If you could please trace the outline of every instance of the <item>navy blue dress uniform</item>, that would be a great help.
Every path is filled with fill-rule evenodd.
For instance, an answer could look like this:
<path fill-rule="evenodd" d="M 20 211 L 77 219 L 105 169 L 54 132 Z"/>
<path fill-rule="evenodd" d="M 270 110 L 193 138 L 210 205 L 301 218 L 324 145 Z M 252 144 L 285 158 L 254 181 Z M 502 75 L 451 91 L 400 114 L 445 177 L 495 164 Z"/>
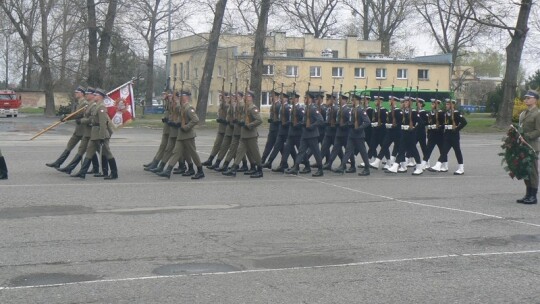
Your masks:
<path fill-rule="evenodd" d="M 374 131 L 373 130 L 371 123 L 370 124 L 364 131 L 365 135 L 365 141 L 368 145 L 368 159 L 371 159 L 376 157 L 376 150 L 372 150 L 370 145 L 369 147 L 369 145 L 372 139 Z M 370 106 L 371 97 L 368 95 L 361 95 L 360 97 L 362 101 L 362 107 L 366 113 L 366 114 L 370 120 L 371 121 L 373 121 L 373 117 L 375 112 L 373 108 Z"/>
<path fill-rule="evenodd" d="M 50 163 L 46 163 L 46 166 L 51 167 L 56 169 L 60 167 L 67 158 L 76 145 L 82 140 L 84 132 L 84 127 L 80 124 L 76 124 L 75 129 L 66 146 L 66 147 L 59 157 L 53 162 Z M 77 100 L 77 104 L 76 111 L 88 106 L 89 104 L 85 97 L 86 90 L 83 86 L 78 86 L 75 90 L 74 94 Z M 70 120 L 74 120 L 82 118 L 84 115 L 84 111 L 76 115 L 71 117 Z M 66 121 L 62 116 L 61 121 Z"/>
<path fill-rule="evenodd" d="M 427 117 L 427 145 L 426 152 L 423 156 L 423 162 L 422 160 L 423 169 L 429 169 L 429 160 L 434 149 L 436 145 L 441 155 L 443 148 L 444 119 L 444 112 L 438 108 L 441 101 L 436 98 L 431 99 L 432 104 L 432 108 Z"/>
<path fill-rule="evenodd" d="M 269 110 L 269 116 L 268 120 L 269 126 L 269 130 L 266 143 L 263 152 L 261 160 L 264 163 L 266 163 L 266 160 L 270 154 L 276 142 L 278 135 L 280 124 L 279 113 L 280 115 L 281 106 L 280 93 L 273 91 L 273 100 Z"/>
<path fill-rule="evenodd" d="M 389 168 L 387 172 L 392 173 L 400 172 L 401 173 L 407 172 L 407 168 L 405 158 L 407 154 L 411 155 L 414 159 L 417 165 L 412 175 L 419 175 L 423 173 L 423 171 L 420 167 L 420 157 L 416 145 L 416 128 L 421 127 L 422 123 L 417 112 L 411 107 L 411 100 L 409 97 L 405 97 L 403 101 L 401 132 L 398 154 L 395 163 Z"/>
<path fill-rule="evenodd" d="M 351 109 L 347 104 L 348 96 L 344 95 L 340 95 L 340 106 L 336 117 L 337 119 L 336 135 L 335 136 L 333 146 L 330 155 L 330 157 L 324 165 L 323 169 L 327 170 L 331 170 L 332 164 L 338 155 L 343 152 L 344 147 L 346 146 L 349 129 L 348 123 L 350 119 Z"/>
<path fill-rule="evenodd" d="M 298 102 L 299 95 L 294 92 L 290 94 L 292 101 L 290 112 L 288 133 L 286 142 L 283 150 L 281 159 L 279 167 L 271 171 L 274 172 L 284 172 L 284 170 L 288 168 L 288 160 L 289 156 L 293 156 L 293 160 L 297 158 L 296 149 L 298 149 L 300 145 L 300 140 L 302 133 L 302 127 L 301 123 L 303 119 L 304 108 Z"/>
<path fill-rule="evenodd" d="M 378 160 L 377 155 L 377 148 L 381 146 L 381 151 L 386 159 L 390 159 L 390 152 L 388 148 L 384 151 L 382 151 L 383 144 L 386 133 L 386 127 L 388 110 L 381 105 L 383 96 L 374 96 L 375 102 L 375 108 L 373 108 L 373 112 L 370 118 L 371 124 L 372 136 L 370 142 L 368 142 L 369 146 L 368 157 L 374 156 L 373 162 L 370 163 L 370 166 L 374 166 L 378 168 L 380 160 Z"/>
<path fill-rule="evenodd" d="M 326 103 L 324 103 L 324 98 L 325 96 L 323 92 L 319 92 L 317 95 L 317 108 L 323 119 L 325 119 L 327 110 L 328 110 L 328 107 Z M 325 135 L 326 127 L 324 123 L 318 126 L 319 130 L 319 144 L 321 144 L 324 139 Z"/>
<path fill-rule="evenodd" d="M 213 147 L 210 153 L 209 157 L 206 161 L 201 164 L 204 166 L 212 166 L 213 161 L 216 156 L 219 152 L 220 148 L 222 145 L 225 135 L 227 124 L 226 115 L 227 117 L 227 110 L 226 93 L 221 91 L 220 98 L 220 102 L 218 107 L 218 111 L 216 121 L 218 123 L 218 127 L 216 136 Z"/>
<path fill-rule="evenodd" d="M 421 123 L 416 129 L 416 140 L 419 145 L 422 152 L 422 156 L 427 155 L 427 139 L 426 126 L 428 123 L 428 118 L 429 112 L 424 109 L 425 101 L 421 98 L 416 98 L 416 109 Z M 422 171 L 424 168 L 426 163 L 421 163 Z"/>
<path fill-rule="evenodd" d="M 290 125 L 290 120 L 292 105 L 288 102 L 289 96 L 288 94 L 282 94 L 281 103 L 278 119 L 279 119 L 279 126 L 277 138 L 273 148 L 267 160 L 263 165 L 264 169 L 265 168 L 271 169 L 272 163 L 279 152 L 283 155 L 288 134 Z M 274 172 L 283 172 L 285 168 L 281 168 L 280 166 L 272 170 Z M 294 148 L 289 154 L 295 159 L 297 154 Z"/>
<path fill-rule="evenodd" d="M 428 171 L 437 172 L 448 172 L 448 154 L 450 149 L 454 149 L 455 154 L 458 164 L 458 170 L 453 174 L 460 175 L 464 174 L 463 156 L 460 147 L 460 130 L 464 128 L 467 124 L 465 117 L 459 111 L 454 109 L 456 102 L 455 100 L 446 99 L 446 111 L 444 115 L 443 150 L 436 164 Z"/>
<path fill-rule="evenodd" d="M 335 97 L 332 92 L 332 94 L 326 94 L 326 99 L 327 103 L 326 112 L 323 116 L 325 129 L 324 138 L 321 145 L 321 154 L 327 163 L 330 158 L 331 152 L 330 148 L 332 147 L 335 139 L 336 130 L 337 126 L 337 115 L 339 110 L 339 106 L 335 104 Z M 338 151 L 339 158 L 342 159 L 343 157 L 343 151 Z"/>
<path fill-rule="evenodd" d="M 162 98 L 163 102 L 164 110 L 164 115 L 162 119 L 163 125 L 162 132 L 162 136 L 158 150 L 155 155 L 153 159 L 150 163 L 142 165 L 146 171 L 148 171 L 157 167 L 160 161 L 163 157 L 168 142 L 170 130 L 171 127 L 168 124 L 171 113 L 171 109 L 174 105 L 173 104 L 172 95 L 167 92 L 163 92 Z"/>
<path fill-rule="evenodd" d="M 362 159 L 365 164 L 369 163 L 368 155 L 366 150 L 365 131 L 372 124 L 367 114 L 360 104 L 361 97 L 357 95 L 353 95 L 353 108 L 351 111 L 350 119 L 348 123 L 349 130 L 347 140 L 344 156 L 339 167 L 335 172 L 338 173 L 353 173 L 357 171 L 353 160 L 356 154 L 359 153 Z M 370 175 L 369 166 L 364 166 L 364 170 L 358 174 L 361 176 L 365 176 Z M 346 164 L 348 159 L 351 159 L 351 167 L 345 172 Z"/>
<path fill-rule="evenodd" d="M 402 114 L 401 108 L 396 107 L 397 97 L 393 96 L 389 96 L 390 104 L 391 109 L 387 112 L 386 132 L 381 149 L 378 154 L 374 162 L 370 164 L 370 168 L 378 169 L 382 160 L 387 154 L 391 145 L 393 144 L 392 152 L 390 155 L 390 159 L 386 164 L 385 168 L 389 168 L 395 162 L 397 154 L 399 148 L 401 132 Z"/>
<path fill-rule="evenodd" d="M 296 175 L 299 171 L 299 164 L 302 163 L 306 164 L 306 168 L 304 169 L 304 173 L 307 173 L 311 171 L 309 167 L 308 156 L 308 148 L 315 158 L 318 169 L 316 173 L 311 175 L 315 177 L 323 176 L 322 165 L 322 159 L 319 146 L 319 128 L 323 123 L 324 121 L 322 116 L 318 109 L 317 105 L 313 104 L 313 100 L 317 97 L 315 94 L 308 93 L 306 97 L 306 104 L 301 125 L 302 130 L 299 150 L 292 168 L 285 171 L 286 174 L 291 174 Z"/>

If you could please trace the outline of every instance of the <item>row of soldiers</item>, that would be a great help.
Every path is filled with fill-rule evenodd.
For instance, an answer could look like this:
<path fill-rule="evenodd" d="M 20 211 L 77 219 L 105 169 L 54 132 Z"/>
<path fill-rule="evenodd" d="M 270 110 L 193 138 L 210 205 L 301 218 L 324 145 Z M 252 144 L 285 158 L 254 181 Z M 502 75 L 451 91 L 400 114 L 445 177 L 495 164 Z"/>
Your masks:
<path fill-rule="evenodd" d="M 354 91 L 347 94 L 324 94 L 320 92 L 306 92 L 303 105 L 299 102 L 300 96 L 295 92 L 289 93 L 273 91 L 268 120 L 269 126 L 268 138 L 262 156 L 262 167 L 289 174 L 310 173 L 312 165 L 308 162 L 311 156 L 315 157 L 317 170 L 312 176 L 323 176 L 323 170 L 330 170 L 336 158 L 340 158 L 340 165 L 332 171 L 339 173 L 356 173 L 355 155 L 360 154 L 363 162 L 357 167 L 364 168 L 358 175 L 365 176 L 370 175 L 370 168 L 379 169 L 386 158 L 385 171 L 391 173 L 405 173 L 409 165 L 415 167 L 412 174 L 419 175 L 425 170 L 436 172 L 448 172 L 448 152 L 453 148 L 458 162 L 458 168 L 453 174 L 464 175 L 463 157 L 461 152 L 459 132 L 468 122 L 455 107 L 455 100 L 447 99 L 445 103 L 445 110 L 441 109 L 441 101 L 433 97 L 431 111 L 424 110 L 425 101 L 420 98 L 389 96 L 390 110 L 382 106 L 384 96 L 374 96 L 375 106 L 370 106 L 371 97 Z M 228 115 L 230 111 L 238 101 L 240 94 L 228 94 L 226 92 L 221 95 L 218 114 L 219 129 L 209 159 L 202 164 L 226 175 L 235 175 L 238 168 L 227 169 L 233 156 L 227 152 L 229 148 L 228 137 L 234 143 L 236 134 L 232 133 L 239 121 Z M 439 150 L 440 156 L 433 167 L 429 167 L 429 159 L 436 145 Z M 281 160 L 276 168 L 272 169 L 272 163 L 280 152 Z M 289 155 L 293 158 L 294 167 L 288 168 Z M 422 159 L 416 145 L 419 144 L 422 152 Z M 254 170 L 246 170 L 245 174 L 253 174 Z M 300 164 L 304 165 L 303 169 L 298 168 Z M 349 162 L 351 167 L 345 168 Z"/>
<path fill-rule="evenodd" d="M 46 164 L 46 166 L 57 169 L 60 172 L 69 174 L 73 177 L 85 178 L 88 172 L 93 173 L 95 177 L 104 177 L 105 180 L 113 180 L 118 178 L 118 171 L 115 159 L 110 149 L 109 144 L 110 137 L 113 133 L 112 124 L 108 115 L 104 101 L 107 96 L 106 92 L 100 88 L 84 87 L 78 86 L 74 93 L 77 104 L 76 112 L 68 117 L 62 117 L 61 121 L 73 120 L 77 123 L 75 129 L 69 140 L 65 149 L 55 161 Z M 61 167 L 77 144 L 79 144 L 77 153 L 67 166 Z M 71 174 L 81 161 L 82 161 L 80 170 L 76 174 Z M 101 161 L 102 173 L 100 170 L 98 152 L 101 156 Z M 89 170 L 91 164 L 94 168 Z"/>

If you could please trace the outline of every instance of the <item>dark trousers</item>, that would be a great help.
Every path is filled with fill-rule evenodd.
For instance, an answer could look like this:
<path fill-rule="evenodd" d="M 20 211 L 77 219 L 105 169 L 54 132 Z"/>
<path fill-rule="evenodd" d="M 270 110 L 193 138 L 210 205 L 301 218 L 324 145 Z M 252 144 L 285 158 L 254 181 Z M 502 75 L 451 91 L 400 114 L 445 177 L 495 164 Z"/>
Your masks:
<path fill-rule="evenodd" d="M 347 137 L 341 136 L 336 136 L 334 140 L 334 141 L 330 156 L 326 163 L 328 164 L 332 164 L 336 158 L 340 155 L 341 155 L 341 162 L 349 160 L 346 158 L 344 158 L 343 149 L 346 146 L 347 142 Z"/>
<path fill-rule="evenodd" d="M 412 130 L 414 131 L 402 130 L 398 153 L 397 155 L 396 162 L 400 163 L 405 161 L 405 155 L 409 155 L 415 159 L 416 163 L 420 164 L 421 160 L 420 159 L 419 153 L 416 147 L 416 130 Z"/>
<path fill-rule="evenodd" d="M 463 158 L 462 153 L 460 147 L 460 135 L 458 131 L 454 131 L 446 130 L 443 136 L 443 151 L 442 151 L 438 161 L 441 162 L 448 162 L 448 154 L 450 149 L 454 149 L 455 154 L 458 164 L 463 164 Z"/>
<path fill-rule="evenodd" d="M 430 130 L 432 131 L 428 131 L 427 138 L 427 145 L 426 152 L 423 156 L 423 160 L 427 162 L 429 159 L 433 151 L 435 146 L 437 146 L 439 150 L 439 153 L 442 154 L 443 146 L 443 133 L 437 130 Z"/>
<path fill-rule="evenodd" d="M 343 159 L 342 159 L 340 167 L 344 169 L 346 166 L 346 161 L 351 158 L 351 167 L 355 167 L 354 156 L 359 153 L 361 157 L 364 164 L 369 164 L 369 158 L 366 149 L 365 138 L 348 138 Z"/>
<path fill-rule="evenodd" d="M 276 158 L 278 153 L 281 153 L 283 155 L 287 138 L 287 135 L 277 135 L 276 141 L 270 154 L 268 157 L 267 162 L 272 163 L 275 158 Z M 296 150 L 295 152 L 293 148 L 293 151 L 290 152 L 294 159 L 295 157 L 296 159 Z"/>
<path fill-rule="evenodd" d="M 383 152 L 382 148 L 384 143 L 384 141 L 386 134 L 386 128 L 384 126 L 380 127 L 372 128 L 372 133 L 370 141 L 367 141 L 369 145 L 368 156 L 368 158 L 375 157 L 377 157 L 377 149 L 380 145 L 381 151 L 379 152 L 382 152 L 384 157 L 388 159 L 390 158 L 390 152 L 388 148 L 388 147 Z"/>
<path fill-rule="evenodd" d="M 278 131 L 277 129 L 275 130 L 269 130 L 268 136 L 267 139 L 264 150 L 263 151 L 262 158 L 262 162 L 265 162 L 267 158 L 270 154 L 276 142 L 278 135 Z"/>
<path fill-rule="evenodd" d="M 330 158 L 331 150 L 329 149 L 333 146 L 334 140 L 335 135 L 330 135 L 326 134 L 322 142 L 321 147 L 321 156 L 325 158 L 325 159 L 327 163 Z M 340 159 L 343 157 L 342 152 L 340 156 L 339 154 Z"/>
<path fill-rule="evenodd" d="M 400 130 L 396 128 L 386 129 L 386 135 L 385 135 L 382 147 L 377 157 L 377 158 L 381 159 L 384 157 L 390 158 L 387 156 L 389 153 L 389 148 L 391 144 L 394 144 L 392 152 L 392 156 L 396 156 L 398 151 L 399 151 L 400 137 Z"/>
<path fill-rule="evenodd" d="M 281 161 L 280 163 L 282 167 L 286 167 L 288 162 L 288 159 L 290 155 L 296 160 L 297 154 L 294 148 L 298 149 L 300 145 L 300 136 L 288 136 L 285 145 L 282 155 Z"/>
<path fill-rule="evenodd" d="M 312 137 L 314 138 L 301 139 L 298 153 L 295 159 L 295 165 L 297 168 L 300 163 L 306 163 L 309 167 L 309 159 L 311 153 L 314 157 L 318 167 L 320 170 L 322 167 L 322 161 L 321 152 L 319 148 L 319 137 Z"/>

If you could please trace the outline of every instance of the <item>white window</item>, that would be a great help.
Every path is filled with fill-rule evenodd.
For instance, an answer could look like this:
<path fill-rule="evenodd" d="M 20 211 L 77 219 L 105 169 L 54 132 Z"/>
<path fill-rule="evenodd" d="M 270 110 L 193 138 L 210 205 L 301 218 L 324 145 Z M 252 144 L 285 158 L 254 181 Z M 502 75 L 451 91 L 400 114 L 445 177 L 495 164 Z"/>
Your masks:
<path fill-rule="evenodd" d="M 221 65 L 219 65 L 218 68 L 218 77 L 223 77 L 223 69 Z"/>
<path fill-rule="evenodd" d="M 342 78 L 343 76 L 343 67 L 332 67 L 332 77 Z"/>
<path fill-rule="evenodd" d="M 271 104 L 270 99 L 271 99 L 270 95 L 271 96 L 270 92 L 264 91 L 262 92 L 261 93 L 261 106 L 269 106 Z"/>
<path fill-rule="evenodd" d="M 386 69 L 384 68 L 377 68 L 376 71 L 376 79 L 386 79 L 387 75 L 386 77 Z"/>
<path fill-rule="evenodd" d="M 321 67 L 319 66 L 310 66 L 310 77 L 321 77 Z"/>
<path fill-rule="evenodd" d="M 286 66 L 286 76 L 293 77 L 297 77 L 298 75 L 298 66 Z"/>
<path fill-rule="evenodd" d="M 263 75 L 274 75 L 274 65 L 263 65 Z"/>
<path fill-rule="evenodd" d="M 419 69 L 418 72 L 418 80 L 429 80 L 429 70 L 427 69 Z"/>
<path fill-rule="evenodd" d="M 397 69 L 397 79 L 407 79 L 407 69 Z"/>
<path fill-rule="evenodd" d="M 354 71 L 354 77 L 357 78 L 365 78 L 365 68 L 355 68 Z"/>
<path fill-rule="evenodd" d="M 208 106 L 210 106 L 214 104 L 213 100 L 212 95 L 213 97 L 212 91 L 209 91 L 208 94 Z M 218 104 L 219 102 L 218 100 L 215 104 Z M 218 99 L 219 98 L 219 94 L 217 94 Z"/>

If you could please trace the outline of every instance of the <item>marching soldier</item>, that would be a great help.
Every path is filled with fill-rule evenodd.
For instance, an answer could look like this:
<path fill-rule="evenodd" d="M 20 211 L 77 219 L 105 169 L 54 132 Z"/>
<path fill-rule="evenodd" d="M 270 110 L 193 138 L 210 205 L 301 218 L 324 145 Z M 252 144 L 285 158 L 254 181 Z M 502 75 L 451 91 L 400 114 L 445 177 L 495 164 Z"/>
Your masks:
<path fill-rule="evenodd" d="M 323 124 L 323 119 L 317 107 L 318 106 L 312 103 L 315 98 L 315 94 L 309 92 L 305 98 L 305 111 L 301 125 L 302 125 L 302 131 L 300 147 L 292 168 L 285 171 L 286 174 L 290 174 L 297 175 L 299 171 L 299 164 L 304 162 L 308 168 L 304 168 L 305 171 L 310 171 L 309 165 L 309 161 L 306 159 L 308 154 L 308 149 L 314 154 L 318 169 L 316 173 L 312 174 L 313 177 L 318 177 L 324 175 L 322 168 L 322 159 L 320 151 L 318 139 L 319 139 L 319 126 Z"/>
<path fill-rule="evenodd" d="M 263 165 L 263 168 L 273 169 L 271 166 L 274 159 L 276 158 L 278 153 L 283 153 L 286 142 L 288 136 L 288 132 L 290 123 L 290 113 L 292 106 L 288 102 L 289 96 L 285 93 L 281 93 L 281 104 L 278 118 L 279 120 L 279 126 L 277 138 L 275 143 L 269 156 L 267 160 Z M 271 170 L 274 172 L 283 172 L 281 166 L 276 169 Z M 293 148 L 290 155 L 294 158 L 296 158 L 296 152 Z"/>
<path fill-rule="evenodd" d="M 226 155 L 231 145 L 233 134 L 235 124 L 233 122 L 235 115 L 235 108 L 231 103 L 232 98 L 230 93 L 225 92 L 226 109 L 225 124 L 226 125 L 225 130 L 224 137 L 217 155 L 217 158 L 213 165 L 206 167 L 209 169 L 217 171 L 220 167 L 221 162 Z M 228 166 L 228 161 L 223 165 L 226 169 Z"/>
<path fill-rule="evenodd" d="M 164 115 L 162 119 L 163 124 L 163 128 L 162 137 L 158 150 L 155 155 L 153 159 L 150 163 L 143 165 L 146 171 L 148 171 L 157 167 L 165 152 L 169 138 L 170 130 L 171 128 L 169 124 L 169 120 L 171 113 L 171 108 L 174 106 L 172 96 L 169 92 L 163 92 L 162 96 L 164 108 Z"/>
<path fill-rule="evenodd" d="M 227 119 L 226 121 L 227 111 L 226 92 L 221 92 L 220 97 L 220 101 L 218 111 L 218 116 L 216 120 L 218 124 L 218 129 L 214 144 L 210 154 L 208 160 L 202 163 L 203 166 L 212 166 L 213 158 L 218 154 L 224 139 L 227 126 Z"/>
<path fill-rule="evenodd" d="M 348 136 L 349 129 L 348 124 L 350 117 L 351 109 L 347 106 L 348 96 L 342 94 L 340 97 L 340 105 L 339 110 L 337 114 L 337 123 L 336 134 L 334 140 L 333 146 L 331 152 L 330 157 L 324 165 L 323 168 L 325 170 L 331 170 L 332 164 L 337 156 L 342 153 L 343 153 L 343 149 L 346 145 Z"/>
<path fill-rule="evenodd" d="M 530 90 L 524 95 L 525 99 L 524 101 L 527 106 L 527 110 L 522 112 L 519 117 L 519 126 L 521 130 L 522 136 L 520 139 L 522 143 L 529 143 L 535 151 L 539 150 L 538 138 L 540 137 L 540 113 L 537 107 L 539 96 L 538 91 Z M 536 159 L 533 163 L 528 179 L 524 179 L 527 190 L 526 196 L 516 202 L 518 203 L 529 204 L 537 204 L 537 194 L 539 181 L 538 174 L 538 162 Z M 538 152 L 536 152 L 537 156 Z"/>
<path fill-rule="evenodd" d="M 454 175 L 463 175 L 464 173 L 463 156 L 460 147 L 460 130 L 464 128 L 467 124 L 465 117 L 459 111 L 454 109 L 456 100 L 446 99 L 446 111 L 444 117 L 443 149 L 443 150 L 435 166 L 431 167 L 428 171 L 437 172 L 448 172 L 448 154 L 450 149 L 454 149 L 455 154 L 458 164 L 458 170 L 454 172 Z"/>
<path fill-rule="evenodd" d="M 424 106 L 425 108 L 425 103 L 424 99 L 416 97 L 416 109 L 418 116 L 420 120 L 420 125 L 416 129 L 416 140 L 419 144 L 422 152 L 422 156 L 427 155 L 427 141 L 426 126 L 428 122 L 428 118 L 429 112 L 425 111 Z M 422 160 L 421 167 L 424 171 L 426 164 Z"/>
<path fill-rule="evenodd" d="M 278 136 L 279 128 L 280 124 L 279 115 L 281 108 L 281 101 L 279 97 L 280 93 L 273 91 L 272 103 L 269 110 L 270 115 L 268 119 L 269 127 L 269 132 L 267 137 L 267 141 L 264 148 L 261 161 L 265 164 L 267 158 L 270 154 L 276 142 Z"/>
<path fill-rule="evenodd" d="M 222 174 L 226 176 L 235 176 L 239 166 L 240 162 L 247 153 L 249 159 L 254 163 L 256 169 L 254 173 L 250 174 L 250 178 L 259 178 L 263 177 L 261 158 L 258 146 L 258 133 L 257 128 L 262 122 L 258 108 L 253 103 L 254 93 L 250 91 L 247 91 L 245 102 L 245 107 L 242 119 L 239 123 L 241 130 L 240 145 L 239 145 L 233 166 L 227 171 Z"/>
<path fill-rule="evenodd" d="M 386 133 L 386 127 L 388 110 L 382 106 L 382 96 L 374 96 L 375 102 L 375 107 L 370 117 L 372 134 L 371 139 L 369 143 L 368 157 L 374 156 L 373 162 L 370 162 L 370 167 L 372 163 L 378 167 L 380 165 L 374 162 L 377 161 L 377 149 L 380 145 L 383 156 L 387 158 L 385 159 L 390 159 L 390 153 L 388 148 L 384 151 L 382 151 L 382 147 Z"/>
<path fill-rule="evenodd" d="M 193 107 L 190 103 L 191 93 L 188 91 L 180 91 L 178 94 L 180 98 L 180 110 L 179 114 L 180 120 L 180 124 L 172 156 L 170 158 L 167 163 L 167 167 L 157 175 L 170 178 L 174 165 L 184 159 L 188 160 L 191 159 L 197 168 L 197 172 L 190 179 L 200 179 L 205 177 L 200 159 L 196 151 L 195 139 L 196 135 L 194 128 L 198 123 L 199 119 Z M 186 171 L 182 176 L 188 176 Z"/>
<path fill-rule="evenodd" d="M 324 158 L 327 163 L 329 161 L 331 152 L 330 149 L 333 145 L 335 139 L 336 129 L 337 115 L 339 110 L 339 106 L 335 104 L 335 99 L 334 92 L 331 92 L 331 94 L 326 94 L 326 112 L 324 116 L 323 114 L 325 129 L 324 138 L 321 145 L 321 154 Z M 338 153 L 339 158 L 342 159 L 343 157 L 343 151 L 339 150 Z"/>
<path fill-rule="evenodd" d="M 288 126 L 288 132 L 279 167 L 271 171 L 276 172 L 280 172 L 284 173 L 288 166 L 288 160 L 289 156 L 297 156 L 295 149 L 298 149 L 300 145 L 300 141 L 302 130 L 301 122 L 303 118 L 303 107 L 298 102 L 300 96 L 293 91 L 290 95 L 292 100 L 292 104 L 290 110 L 290 116 Z"/>
<path fill-rule="evenodd" d="M 363 108 L 360 105 L 361 97 L 353 93 L 353 107 L 348 125 L 351 129 L 348 133 L 347 142 L 344 155 L 341 161 L 341 165 L 334 172 L 343 174 L 345 171 L 347 160 L 351 159 L 351 166 L 348 173 L 354 173 L 356 170 L 355 163 L 353 162 L 356 152 L 359 152 L 364 163 L 368 165 L 369 161 L 367 154 L 365 142 L 365 129 L 372 124 Z M 369 166 L 364 166 L 364 170 L 357 175 L 366 176 L 370 175 Z"/>
<path fill-rule="evenodd" d="M 96 154 L 97 150 L 101 148 L 103 154 L 107 159 L 111 169 L 110 175 L 104 178 L 106 180 L 118 179 L 118 172 L 115 159 L 110 150 L 109 145 L 109 140 L 110 136 L 109 129 L 107 125 L 109 123 L 109 119 L 106 107 L 104 103 L 104 99 L 107 96 L 105 91 L 97 87 L 94 92 L 96 104 L 92 109 L 91 115 L 89 119 L 89 124 L 91 127 L 90 143 L 88 145 L 84 161 L 78 174 L 73 175 L 73 177 L 79 177 L 84 179 L 92 159 L 88 157 Z"/>
<path fill-rule="evenodd" d="M 389 111 L 387 115 L 386 132 L 381 149 L 374 162 L 369 164 L 371 168 L 378 169 L 382 160 L 382 158 L 389 154 L 389 148 L 393 143 L 393 149 L 389 160 L 385 167 L 386 168 L 390 168 L 395 161 L 399 147 L 400 141 L 401 124 L 402 118 L 402 113 L 401 109 L 396 106 L 396 102 L 397 98 L 394 96 L 389 96 L 390 105 L 391 109 Z"/>
<path fill-rule="evenodd" d="M 416 128 L 423 125 L 416 111 L 414 111 L 411 105 L 411 97 L 405 97 L 402 104 L 403 106 L 402 114 L 401 133 L 398 153 L 397 155 L 396 162 L 386 171 L 390 173 L 396 173 L 398 172 L 403 173 L 407 172 L 407 166 L 405 160 L 406 153 L 409 153 L 414 159 L 416 163 L 416 168 L 412 174 L 415 175 L 419 175 L 423 173 L 423 171 L 420 167 L 420 157 L 416 145 Z"/>
<path fill-rule="evenodd" d="M 84 111 L 83 115 L 75 120 L 77 125 L 82 126 L 82 130 L 83 136 L 80 142 L 77 153 L 70 163 L 63 168 L 57 168 L 58 171 L 63 172 L 67 174 L 71 174 L 72 172 L 83 158 L 83 157 L 87 150 L 88 146 L 90 142 L 92 127 L 90 124 L 90 118 L 95 107 L 96 106 L 95 89 L 91 87 L 88 87 L 85 92 L 85 99 L 88 105 Z M 86 156 L 92 159 L 93 168 L 92 172 L 99 175 L 99 162 L 96 154 L 92 156 Z"/>
<path fill-rule="evenodd" d="M 245 110 L 245 103 L 243 100 L 244 94 L 241 92 L 237 92 L 235 96 L 234 101 L 231 107 L 234 115 L 233 122 L 234 127 L 230 146 L 225 158 L 224 165 L 215 171 L 222 172 L 228 171 L 228 166 L 232 160 L 236 157 L 238 149 L 240 142 L 241 132 L 241 128 L 240 124 L 241 118 Z M 247 162 L 244 156 L 242 160 L 242 168 L 236 171 L 239 172 L 247 171 Z"/>
<path fill-rule="evenodd" d="M 443 148 L 444 119 L 444 112 L 438 108 L 441 102 L 439 99 L 431 98 L 432 108 L 427 117 L 427 143 L 426 152 L 423 156 L 423 160 L 422 163 L 423 169 L 430 169 L 429 162 L 430 156 L 436 145 L 441 155 Z"/>
<path fill-rule="evenodd" d="M 374 132 L 371 123 L 374 119 L 373 117 L 375 112 L 373 108 L 370 105 L 371 97 L 364 92 L 365 95 L 361 95 L 362 101 L 362 106 L 367 116 L 370 121 L 370 125 L 364 129 L 365 137 L 365 142 L 367 143 L 368 147 L 368 159 L 373 161 L 376 156 L 376 150 L 372 150 L 370 145 L 373 135 Z M 360 169 L 364 167 L 366 163 L 363 163 L 359 165 Z"/>
<path fill-rule="evenodd" d="M 77 124 L 73 133 L 65 149 L 62 153 L 57 160 L 51 163 L 46 163 L 46 166 L 58 169 L 63 163 L 67 158 L 76 145 L 80 142 L 83 137 L 84 131 L 84 126 Z M 76 89 L 74 94 L 78 104 L 76 110 L 79 110 L 83 108 L 88 106 L 88 101 L 84 98 L 85 96 L 86 89 L 79 85 Z M 79 119 L 84 116 L 84 112 L 79 114 L 72 117 L 71 119 Z M 65 121 L 63 117 L 61 121 Z"/>
<path fill-rule="evenodd" d="M 3 157 L 2 153 L 0 149 L 0 180 L 8 179 L 8 171 L 4 156 Z"/>

